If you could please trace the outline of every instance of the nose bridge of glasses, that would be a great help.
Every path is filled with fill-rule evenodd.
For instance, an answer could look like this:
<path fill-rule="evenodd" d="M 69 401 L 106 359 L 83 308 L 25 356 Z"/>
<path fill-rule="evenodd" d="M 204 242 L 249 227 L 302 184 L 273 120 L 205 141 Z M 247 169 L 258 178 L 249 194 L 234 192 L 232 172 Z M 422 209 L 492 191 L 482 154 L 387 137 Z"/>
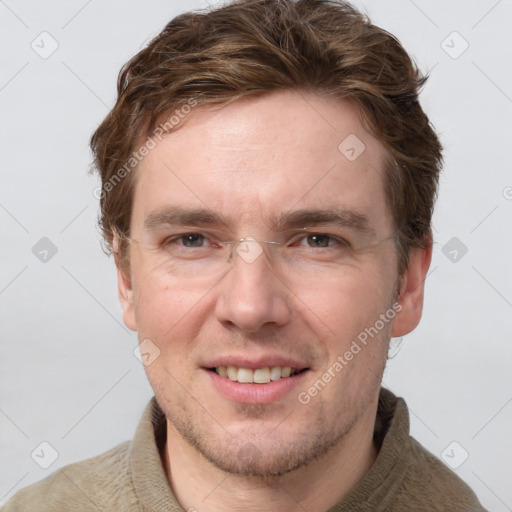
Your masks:
<path fill-rule="evenodd" d="M 264 251 L 264 244 L 268 247 L 274 247 L 280 245 L 279 242 L 257 239 L 251 236 L 247 236 L 230 243 L 231 248 L 228 261 L 232 263 L 235 252 L 245 263 L 252 263 L 258 259 Z"/>

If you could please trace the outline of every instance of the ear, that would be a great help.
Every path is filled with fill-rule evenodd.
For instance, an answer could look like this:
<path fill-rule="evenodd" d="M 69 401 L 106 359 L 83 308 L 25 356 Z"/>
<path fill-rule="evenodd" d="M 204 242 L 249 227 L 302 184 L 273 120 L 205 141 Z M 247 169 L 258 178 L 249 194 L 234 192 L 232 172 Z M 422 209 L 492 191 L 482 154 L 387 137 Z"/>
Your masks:
<path fill-rule="evenodd" d="M 392 329 L 391 337 L 400 337 L 409 333 L 417 327 L 421 318 L 423 306 L 424 290 L 424 284 L 431 261 L 432 253 L 432 237 L 430 233 L 425 242 L 425 248 L 412 248 L 410 253 L 409 266 L 402 279 L 398 301 L 401 306 L 401 309 L 395 318 Z"/>
<path fill-rule="evenodd" d="M 137 327 L 134 307 L 133 298 L 133 291 L 130 273 L 124 269 L 119 260 L 117 250 L 119 246 L 119 240 L 116 234 L 113 241 L 115 262 L 117 270 L 118 288 L 118 295 L 123 314 L 123 320 L 126 326 L 131 330 L 136 331 Z"/>

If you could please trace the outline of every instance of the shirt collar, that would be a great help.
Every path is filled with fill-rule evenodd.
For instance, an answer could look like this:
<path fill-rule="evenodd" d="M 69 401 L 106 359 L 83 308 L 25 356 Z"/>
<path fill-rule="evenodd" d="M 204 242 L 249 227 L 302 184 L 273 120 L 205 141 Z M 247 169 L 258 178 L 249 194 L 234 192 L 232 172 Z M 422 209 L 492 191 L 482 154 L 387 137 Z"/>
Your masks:
<path fill-rule="evenodd" d="M 409 445 L 409 416 L 406 404 L 402 398 L 398 398 L 389 390 L 381 387 L 374 433 L 374 440 L 379 448 L 377 459 L 370 470 L 356 487 L 339 503 L 328 512 L 339 512 L 353 510 L 362 503 L 370 507 L 364 510 L 378 510 L 377 506 L 386 501 L 386 496 L 390 499 L 403 481 L 407 468 L 407 458 L 403 453 Z M 165 416 L 154 396 L 146 406 L 130 447 L 129 458 L 134 488 L 141 505 L 144 509 L 156 512 L 183 512 L 172 491 L 165 472 L 162 457 L 166 436 L 166 423 Z M 376 508 L 372 509 L 372 503 Z"/>

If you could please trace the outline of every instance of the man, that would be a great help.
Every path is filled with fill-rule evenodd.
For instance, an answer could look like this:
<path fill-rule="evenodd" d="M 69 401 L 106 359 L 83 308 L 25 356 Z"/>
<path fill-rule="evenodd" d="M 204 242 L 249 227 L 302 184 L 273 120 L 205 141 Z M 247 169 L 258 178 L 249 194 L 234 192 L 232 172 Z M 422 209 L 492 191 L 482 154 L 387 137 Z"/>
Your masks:
<path fill-rule="evenodd" d="M 398 41 L 345 3 L 322 0 L 243 0 L 205 13 L 180 15 L 123 68 L 119 78 L 117 103 L 90 141 L 101 178 L 101 228 L 115 256 L 124 323 L 138 333 L 144 366 L 155 395 L 144 412 L 133 441 L 94 458 L 64 468 L 19 493 L 5 507 L 6 512 L 22 510 L 281 511 L 484 511 L 467 485 L 410 436 L 406 402 L 380 387 L 390 339 L 410 333 L 420 321 L 425 280 L 432 252 L 431 219 L 441 161 L 441 146 L 417 100 L 423 79 Z"/>

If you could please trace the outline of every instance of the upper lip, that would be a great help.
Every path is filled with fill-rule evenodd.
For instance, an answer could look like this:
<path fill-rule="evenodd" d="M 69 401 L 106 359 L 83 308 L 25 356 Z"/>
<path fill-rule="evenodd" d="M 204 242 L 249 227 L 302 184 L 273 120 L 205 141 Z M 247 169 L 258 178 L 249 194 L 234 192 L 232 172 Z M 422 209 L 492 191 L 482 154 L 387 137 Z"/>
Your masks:
<path fill-rule="evenodd" d="M 223 355 L 207 361 L 202 366 L 206 368 L 216 368 L 220 366 L 234 366 L 232 367 L 255 369 L 267 367 L 288 367 L 301 370 L 301 369 L 310 368 L 308 364 L 302 361 L 296 360 L 288 356 L 274 355 L 266 355 L 257 357 L 246 355 Z"/>

